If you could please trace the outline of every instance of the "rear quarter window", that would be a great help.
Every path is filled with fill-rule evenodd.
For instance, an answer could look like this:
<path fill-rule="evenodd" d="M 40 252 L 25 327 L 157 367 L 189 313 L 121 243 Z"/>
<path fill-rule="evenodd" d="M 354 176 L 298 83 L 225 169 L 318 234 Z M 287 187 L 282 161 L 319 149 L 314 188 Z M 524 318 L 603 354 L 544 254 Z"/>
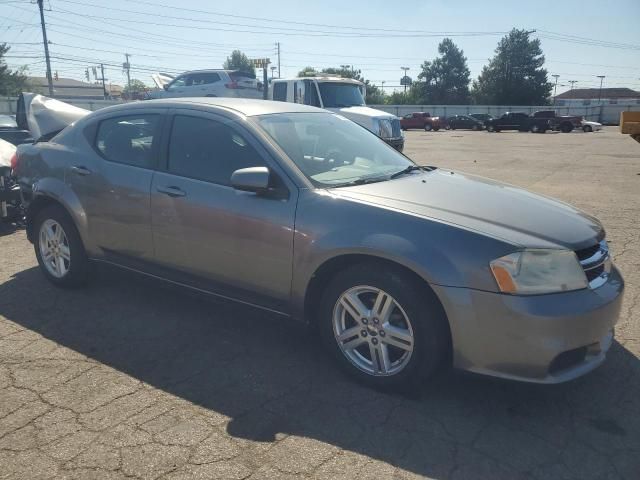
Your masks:
<path fill-rule="evenodd" d="M 94 147 L 106 160 L 143 168 L 153 168 L 152 148 L 157 134 L 157 127 L 159 123 L 159 114 L 144 114 L 116 117 L 102 120 L 98 125 L 94 143 Z"/>

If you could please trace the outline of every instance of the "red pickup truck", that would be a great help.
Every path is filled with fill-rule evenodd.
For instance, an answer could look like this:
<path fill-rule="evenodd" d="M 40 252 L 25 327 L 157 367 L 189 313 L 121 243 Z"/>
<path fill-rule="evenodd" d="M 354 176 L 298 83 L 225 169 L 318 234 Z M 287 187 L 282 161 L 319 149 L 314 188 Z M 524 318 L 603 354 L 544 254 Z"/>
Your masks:
<path fill-rule="evenodd" d="M 415 112 L 403 116 L 400 120 L 401 128 L 404 130 L 420 128 L 426 131 L 437 131 L 441 128 L 442 124 L 439 117 L 433 117 L 427 112 Z"/>

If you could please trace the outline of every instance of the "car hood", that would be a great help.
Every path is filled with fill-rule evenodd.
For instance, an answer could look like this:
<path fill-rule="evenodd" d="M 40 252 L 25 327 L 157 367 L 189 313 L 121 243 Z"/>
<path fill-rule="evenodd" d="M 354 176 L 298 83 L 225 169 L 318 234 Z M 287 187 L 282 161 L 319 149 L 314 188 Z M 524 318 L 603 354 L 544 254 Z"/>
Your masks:
<path fill-rule="evenodd" d="M 523 247 L 554 248 L 562 247 L 574 250 L 589 247 L 604 236 L 604 231 L 600 223 L 593 217 L 565 203 L 510 185 L 455 171 L 437 169 L 430 172 L 408 174 L 397 179 L 357 186 L 332 189 L 332 193 L 340 197 L 441 221 L 479 232 Z"/>

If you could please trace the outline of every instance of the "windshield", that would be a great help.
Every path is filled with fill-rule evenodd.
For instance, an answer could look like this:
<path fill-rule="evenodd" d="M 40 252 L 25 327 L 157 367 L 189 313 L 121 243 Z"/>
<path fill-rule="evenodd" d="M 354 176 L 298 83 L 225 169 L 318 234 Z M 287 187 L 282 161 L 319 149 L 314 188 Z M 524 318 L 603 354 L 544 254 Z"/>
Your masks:
<path fill-rule="evenodd" d="M 347 83 L 329 82 L 318 82 L 318 84 L 324 108 L 338 108 L 354 106 L 364 106 L 365 102 L 360 89 L 359 85 Z"/>
<path fill-rule="evenodd" d="M 285 152 L 304 174 L 315 186 L 322 187 L 341 186 L 376 181 L 387 180 L 393 174 L 415 164 L 364 128 L 339 115 L 328 113 L 287 113 L 257 116 L 258 123 L 267 133 Z"/>

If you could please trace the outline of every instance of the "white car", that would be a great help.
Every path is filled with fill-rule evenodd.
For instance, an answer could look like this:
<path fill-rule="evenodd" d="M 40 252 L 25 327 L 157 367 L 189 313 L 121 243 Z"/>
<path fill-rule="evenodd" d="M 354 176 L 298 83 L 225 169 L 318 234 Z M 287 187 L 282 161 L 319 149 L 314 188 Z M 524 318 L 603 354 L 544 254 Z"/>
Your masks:
<path fill-rule="evenodd" d="M 598 131 L 602 129 L 602 124 L 597 122 L 591 121 L 585 121 L 584 119 L 581 123 L 582 129 L 585 133 Z"/>
<path fill-rule="evenodd" d="M 146 98 L 151 99 L 185 97 L 223 97 L 252 98 L 259 99 L 263 97 L 262 82 L 259 82 L 254 74 L 235 70 L 212 69 L 184 72 L 166 83 L 167 75 L 158 74 L 151 77 L 162 90 L 153 91 L 148 93 Z"/>

